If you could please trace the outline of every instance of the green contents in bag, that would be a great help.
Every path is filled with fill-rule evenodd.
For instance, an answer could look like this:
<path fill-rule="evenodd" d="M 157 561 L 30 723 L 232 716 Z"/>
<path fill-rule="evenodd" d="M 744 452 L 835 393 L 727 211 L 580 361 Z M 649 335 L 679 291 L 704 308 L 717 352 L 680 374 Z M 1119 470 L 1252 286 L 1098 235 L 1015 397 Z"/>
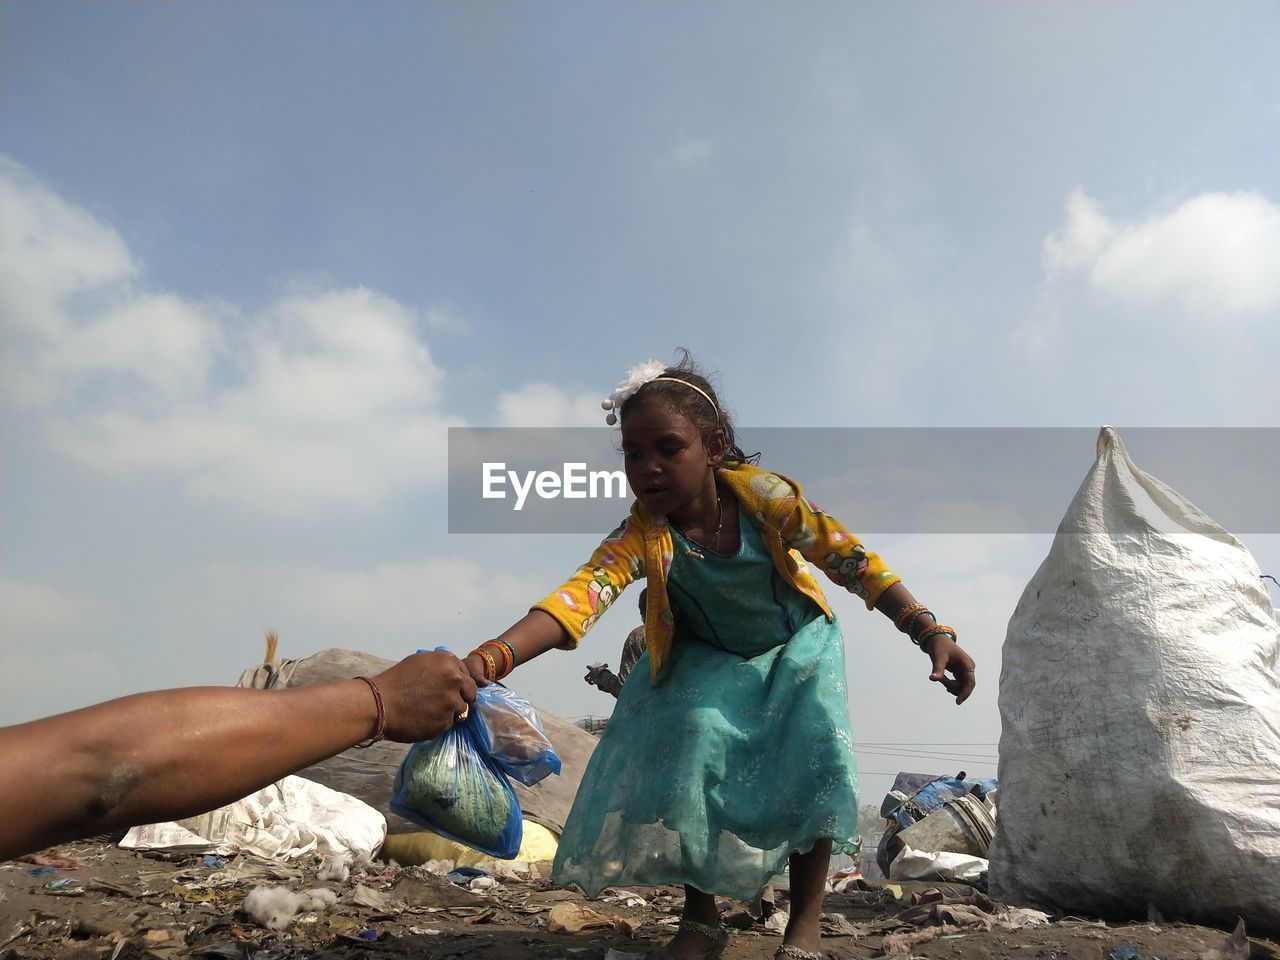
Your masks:
<path fill-rule="evenodd" d="M 493 846 L 506 828 L 511 811 L 510 789 L 500 782 L 490 769 L 467 754 L 454 750 L 418 751 L 410 756 L 401 771 L 400 800 L 427 820 L 465 843 Z"/>

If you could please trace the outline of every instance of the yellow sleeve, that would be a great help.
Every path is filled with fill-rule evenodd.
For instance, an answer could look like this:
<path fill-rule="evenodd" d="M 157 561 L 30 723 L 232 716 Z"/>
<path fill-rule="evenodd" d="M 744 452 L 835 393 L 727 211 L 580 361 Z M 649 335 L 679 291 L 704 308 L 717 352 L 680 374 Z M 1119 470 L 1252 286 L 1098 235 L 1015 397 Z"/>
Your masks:
<path fill-rule="evenodd" d="M 843 527 L 839 522 L 802 496 L 798 492 L 790 512 L 784 516 L 780 529 L 783 542 L 825 573 L 830 580 L 864 600 L 868 610 L 874 609 L 875 604 L 884 591 L 901 579 L 887 567 L 878 554 L 867 550 L 858 538 Z"/>
<path fill-rule="evenodd" d="M 544 611 L 558 621 L 570 637 L 569 649 L 576 647 L 583 636 L 595 625 L 599 618 L 630 583 L 644 576 L 644 541 L 633 525 L 633 519 L 629 518 L 603 540 L 587 562 L 578 568 L 574 575 L 531 609 Z"/>

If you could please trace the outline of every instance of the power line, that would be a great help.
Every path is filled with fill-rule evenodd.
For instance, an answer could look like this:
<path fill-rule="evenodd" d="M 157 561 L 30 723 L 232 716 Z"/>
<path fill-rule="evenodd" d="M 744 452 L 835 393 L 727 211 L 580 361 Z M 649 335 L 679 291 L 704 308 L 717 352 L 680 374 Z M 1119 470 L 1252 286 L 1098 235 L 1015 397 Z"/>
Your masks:
<path fill-rule="evenodd" d="M 950 740 L 946 741 L 930 740 L 854 740 L 854 746 L 1001 746 L 996 742 L 985 742 L 978 740 Z"/>
<path fill-rule="evenodd" d="M 939 751 L 899 750 L 888 750 L 876 748 L 861 748 L 855 747 L 856 752 L 880 756 L 925 757 L 942 757 L 948 759 L 983 761 L 995 762 L 999 757 L 988 754 L 964 754 Z"/>
<path fill-rule="evenodd" d="M 949 765 L 966 766 L 980 765 L 989 766 L 998 766 L 998 760 L 958 760 L 952 757 L 927 755 L 917 755 L 913 756 L 903 757 L 903 761 L 928 761 L 936 763 L 944 763 Z M 876 755 L 872 759 L 892 759 L 892 756 Z"/>

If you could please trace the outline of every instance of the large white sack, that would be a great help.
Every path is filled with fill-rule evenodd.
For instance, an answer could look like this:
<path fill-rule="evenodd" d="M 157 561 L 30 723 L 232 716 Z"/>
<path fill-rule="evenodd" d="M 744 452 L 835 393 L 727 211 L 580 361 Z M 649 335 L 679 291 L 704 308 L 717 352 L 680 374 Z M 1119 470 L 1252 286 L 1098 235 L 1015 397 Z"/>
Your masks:
<path fill-rule="evenodd" d="M 174 822 L 151 824 L 133 827 L 120 842 L 121 848 L 229 855 L 247 853 L 270 859 L 293 859 L 311 853 L 355 859 L 370 859 L 384 843 L 387 830 L 386 820 L 380 812 L 359 799 L 300 777 L 289 776 L 237 801 L 204 814 Z"/>
<path fill-rule="evenodd" d="M 1257 564 L 1237 540 L 1172 489 L 1137 469 L 1114 430 L 1102 429 L 1097 459 L 1064 517 L 1049 554 L 1029 583 L 1008 625 L 1000 684 L 1000 821 L 990 852 L 990 890 L 996 898 L 1038 901 L 1071 912 L 1144 914 L 1152 904 L 1166 916 L 1280 927 L 1280 633 Z"/>

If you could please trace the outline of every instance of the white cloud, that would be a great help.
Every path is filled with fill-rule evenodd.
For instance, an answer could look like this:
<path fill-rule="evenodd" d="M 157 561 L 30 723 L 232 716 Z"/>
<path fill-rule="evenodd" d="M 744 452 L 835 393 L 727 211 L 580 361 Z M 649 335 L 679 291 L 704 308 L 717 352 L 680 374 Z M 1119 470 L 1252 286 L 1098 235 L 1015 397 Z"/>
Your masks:
<path fill-rule="evenodd" d="M 206 309 L 169 294 L 141 295 L 109 310 L 88 324 L 66 331 L 44 354 L 43 372 L 53 381 L 61 381 L 66 391 L 99 375 L 124 381 L 115 399 L 120 402 L 128 401 L 130 385 L 143 387 L 145 401 L 166 400 L 198 394 L 206 387 L 212 363 L 221 344 L 220 329 Z"/>
<path fill-rule="evenodd" d="M 497 403 L 497 427 L 596 427 L 604 425 L 604 413 L 599 405 L 604 396 L 585 392 L 571 393 L 546 382 L 532 382 L 514 390 L 500 393 Z"/>
<path fill-rule="evenodd" d="M 0 260 L 0 324 L 12 331 L 38 332 L 51 337 L 60 333 L 66 322 L 63 312 L 66 300 L 79 293 L 115 288 L 133 278 L 140 269 L 117 232 L 90 213 L 67 202 L 9 159 L 0 155 Z"/>
<path fill-rule="evenodd" d="M 1108 218 L 1094 199 L 1078 189 L 1068 198 L 1064 228 L 1048 237 L 1044 244 L 1045 265 L 1050 274 L 1083 270 L 1093 290 L 1121 302 L 1136 305 L 1174 305 L 1206 317 L 1255 315 L 1280 309 L 1280 206 L 1253 192 L 1212 192 L 1193 197 L 1172 210 L 1127 222 Z"/>
<path fill-rule="evenodd" d="M 348 627 L 358 631 L 435 631 L 433 642 L 451 638 L 441 627 L 455 626 L 493 608 L 522 610 L 546 591 L 546 584 L 532 584 L 507 574 L 496 573 L 474 561 L 435 559 L 416 563 L 382 564 L 370 570 L 347 570 L 278 565 L 218 565 L 209 571 L 214 592 L 240 608 L 287 612 L 294 616 L 301 614 L 330 626 Z"/>
<path fill-rule="evenodd" d="M 443 374 L 415 334 L 413 312 L 392 300 L 362 288 L 288 297 L 260 316 L 227 358 L 241 369 L 242 378 L 149 414 L 121 407 L 60 418 L 55 425 L 54 439 L 63 451 L 94 469 L 122 474 L 158 468 L 185 475 L 189 490 L 198 496 L 240 501 L 272 512 L 295 513 L 334 503 L 374 506 L 399 489 L 438 479 L 444 475 L 448 418 L 438 409 Z"/>
<path fill-rule="evenodd" d="M 442 413 L 443 374 L 417 331 L 430 319 L 386 296 L 364 288 L 310 289 L 285 296 L 259 314 L 242 317 L 225 305 L 198 304 L 176 295 L 138 289 L 138 266 L 114 230 L 51 192 L 14 164 L 0 159 L 0 333 L 6 346 L 0 364 L 21 399 L 44 406 L 53 443 L 90 469 L 119 476 L 157 470 L 172 473 L 197 496 L 233 500 L 272 512 L 296 513 L 334 504 L 374 506 L 395 492 L 444 476 L 447 427 L 458 422 Z"/>

